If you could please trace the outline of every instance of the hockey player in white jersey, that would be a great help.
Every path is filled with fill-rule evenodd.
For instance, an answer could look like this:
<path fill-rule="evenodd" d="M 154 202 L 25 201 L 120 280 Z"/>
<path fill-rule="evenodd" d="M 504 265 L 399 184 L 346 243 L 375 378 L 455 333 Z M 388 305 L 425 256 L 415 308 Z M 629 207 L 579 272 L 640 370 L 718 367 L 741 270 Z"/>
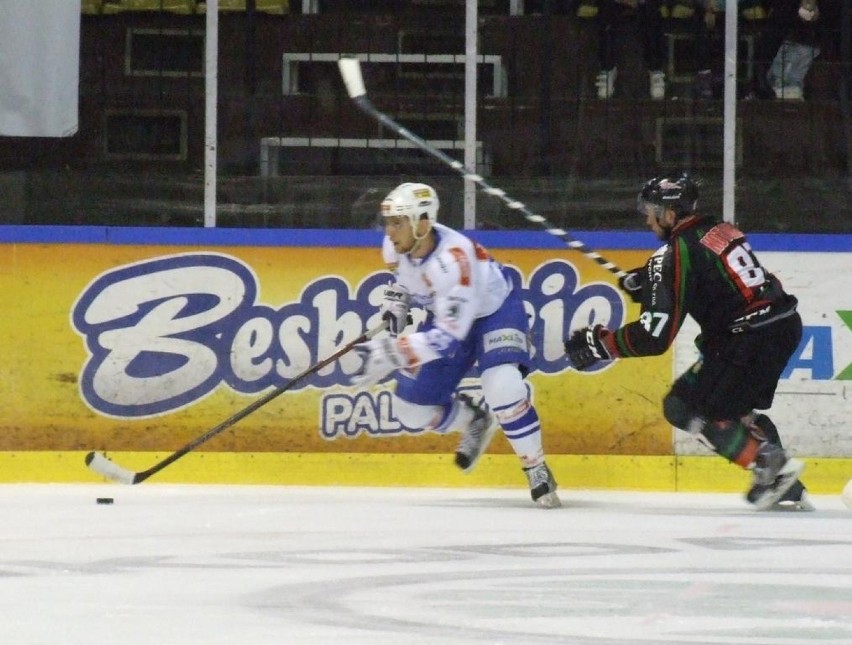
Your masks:
<path fill-rule="evenodd" d="M 399 420 L 408 428 L 430 428 L 439 432 L 460 431 L 462 436 L 455 455 L 455 464 L 468 472 L 487 447 L 499 425 L 521 461 L 535 504 L 547 508 L 560 506 L 555 479 L 545 462 L 539 417 L 530 400 L 530 392 L 524 378 L 531 364 L 526 313 L 519 293 L 501 264 L 492 259 L 485 249 L 457 231 L 436 222 L 440 199 L 432 187 L 418 183 L 404 183 L 392 191 L 381 204 L 382 223 L 386 234 L 382 255 L 397 280 L 386 288 L 381 307 L 391 333 L 386 337 L 368 341 L 354 348 L 363 358 L 362 368 L 352 377 L 353 385 L 372 386 L 396 371 L 397 384 L 394 396 L 394 409 Z M 477 402 L 455 389 L 473 364 L 478 363 L 484 402 Z M 417 332 L 400 335 L 407 322 L 410 306 L 426 309 L 426 320 Z"/>

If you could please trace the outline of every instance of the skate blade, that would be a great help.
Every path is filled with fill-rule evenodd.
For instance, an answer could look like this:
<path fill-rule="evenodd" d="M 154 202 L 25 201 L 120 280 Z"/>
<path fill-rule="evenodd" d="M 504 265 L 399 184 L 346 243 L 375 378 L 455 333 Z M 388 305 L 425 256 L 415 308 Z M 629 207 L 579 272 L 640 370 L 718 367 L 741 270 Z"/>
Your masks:
<path fill-rule="evenodd" d="M 782 512 L 812 512 L 816 510 L 807 492 L 803 492 L 801 498 L 798 500 L 794 500 L 784 501 L 780 500 L 767 510 Z"/>
<path fill-rule="evenodd" d="M 795 484 L 804 468 L 804 463 L 791 458 L 784 466 L 776 478 L 774 487 L 767 491 L 765 495 L 755 501 L 754 505 L 757 510 L 767 510 L 773 507 L 788 490 Z"/>
<path fill-rule="evenodd" d="M 813 504 L 808 501 L 784 501 L 782 502 L 777 502 L 767 509 L 768 512 L 780 512 L 784 513 L 797 512 L 812 512 L 816 510 Z"/>
<path fill-rule="evenodd" d="M 548 509 L 553 508 L 558 508 L 562 506 L 561 501 L 555 491 L 544 494 L 534 502 L 537 506 Z"/>

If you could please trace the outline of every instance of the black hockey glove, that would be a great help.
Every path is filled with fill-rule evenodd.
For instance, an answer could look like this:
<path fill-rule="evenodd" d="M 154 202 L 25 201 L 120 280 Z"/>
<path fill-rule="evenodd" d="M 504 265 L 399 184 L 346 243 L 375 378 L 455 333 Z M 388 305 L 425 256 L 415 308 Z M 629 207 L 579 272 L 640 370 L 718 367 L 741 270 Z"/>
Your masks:
<path fill-rule="evenodd" d="M 583 371 L 590 368 L 602 360 L 611 360 L 611 356 L 602 339 L 611 332 L 601 325 L 597 325 L 593 327 L 587 327 L 576 331 L 565 342 L 565 349 L 568 356 L 575 369 Z"/>
<path fill-rule="evenodd" d="M 628 271 L 624 276 L 619 278 L 618 283 L 619 287 L 626 293 L 633 302 L 640 303 L 642 299 L 642 294 L 644 267 L 639 268 Z"/>

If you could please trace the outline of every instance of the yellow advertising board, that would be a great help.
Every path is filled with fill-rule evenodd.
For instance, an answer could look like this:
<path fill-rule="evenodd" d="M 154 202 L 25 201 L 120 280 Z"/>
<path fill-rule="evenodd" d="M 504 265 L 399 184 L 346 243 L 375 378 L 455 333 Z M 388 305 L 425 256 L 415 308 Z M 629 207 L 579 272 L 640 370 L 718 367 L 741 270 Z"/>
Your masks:
<path fill-rule="evenodd" d="M 364 390 L 347 384 L 361 361 L 352 351 L 295 383 L 293 379 L 379 323 L 378 305 L 389 276 L 381 261 L 379 232 L 353 232 L 229 234 L 221 231 L 209 240 L 199 231 L 172 236 L 160 244 L 161 231 L 136 238 L 111 230 L 101 239 L 22 240 L 0 244 L 0 284 L 6 305 L 0 321 L 0 473 L 0 481 L 93 481 L 96 477 L 82 465 L 87 451 L 103 451 L 142 471 L 212 429 L 278 387 L 286 391 L 200 446 L 156 477 L 157 481 L 393 485 L 525 485 L 509 443 L 499 434 L 473 476 L 460 475 L 451 460 L 458 437 L 402 427 L 393 411 L 392 380 Z M 743 489 L 747 474 L 718 460 L 674 454 L 673 431 L 661 414 L 661 401 L 672 381 L 672 356 L 620 361 L 581 374 L 568 366 L 562 343 L 569 330 L 597 322 L 614 328 L 638 316 L 638 308 L 623 297 L 612 274 L 582 254 L 565 249 L 514 244 L 514 238 L 483 237 L 493 256 L 511 269 L 527 308 L 535 351 L 535 369 L 527 379 L 540 416 L 547 458 L 563 486 L 663 489 Z M 635 246 L 603 251 L 617 266 L 632 267 L 644 263 L 649 250 Z M 462 388 L 477 389 L 475 372 L 462 382 Z M 822 472 L 834 471 L 825 459 Z"/>
<path fill-rule="evenodd" d="M 175 450 L 274 387 L 279 387 L 377 323 L 377 299 L 388 278 L 375 248 L 222 247 L 210 252 L 188 247 L 27 244 L 2 247 L 2 288 L 8 302 L 19 303 L 5 314 L 2 341 L 5 398 L 16 403 L 0 409 L 0 450 Z M 670 378 L 670 362 L 663 358 L 614 365 L 601 375 L 579 374 L 560 362 L 565 285 L 550 285 L 557 290 L 543 309 L 535 312 L 541 322 L 538 349 L 546 366 L 529 377 L 544 426 L 549 453 L 666 454 L 671 451 L 670 429 L 660 420 L 659 403 Z M 202 449 L 213 451 L 262 452 L 332 452 L 451 453 L 456 438 L 402 428 L 391 410 L 392 381 L 366 392 L 355 391 L 345 379 L 359 365 L 355 355 L 349 355 L 277 398 Z M 584 257 L 554 260 L 552 251 L 508 250 L 496 254 L 517 270 L 522 280 L 537 273 L 544 283 L 587 273 L 592 280 L 572 287 L 598 289 L 577 305 L 620 296 L 599 268 L 583 265 Z M 617 260 L 635 264 L 641 259 L 636 252 L 621 252 Z M 510 452 L 507 442 L 496 442 L 494 452 Z"/>

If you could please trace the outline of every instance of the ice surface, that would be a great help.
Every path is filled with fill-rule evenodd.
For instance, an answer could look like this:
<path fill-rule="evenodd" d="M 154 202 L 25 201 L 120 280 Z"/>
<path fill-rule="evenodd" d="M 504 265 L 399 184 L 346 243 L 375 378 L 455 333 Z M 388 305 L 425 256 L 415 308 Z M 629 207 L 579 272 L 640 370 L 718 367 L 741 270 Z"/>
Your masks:
<path fill-rule="evenodd" d="M 565 643 L 574 645 L 677 644 L 774 645 L 852 643 L 852 514 L 837 497 L 815 496 L 816 513 L 755 512 L 736 494 L 660 494 L 562 490 L 563 509 L 533 508 L 524 490 L 498 490 L 171 486 L 151 482 L 140 485 L 0 485 L 3 524 L 0 530 L 0 643 L 67 645 L 229 644 L 380 644 Z M 96 505 L 96 497 L 115 497 L 115 505 Z"/>

